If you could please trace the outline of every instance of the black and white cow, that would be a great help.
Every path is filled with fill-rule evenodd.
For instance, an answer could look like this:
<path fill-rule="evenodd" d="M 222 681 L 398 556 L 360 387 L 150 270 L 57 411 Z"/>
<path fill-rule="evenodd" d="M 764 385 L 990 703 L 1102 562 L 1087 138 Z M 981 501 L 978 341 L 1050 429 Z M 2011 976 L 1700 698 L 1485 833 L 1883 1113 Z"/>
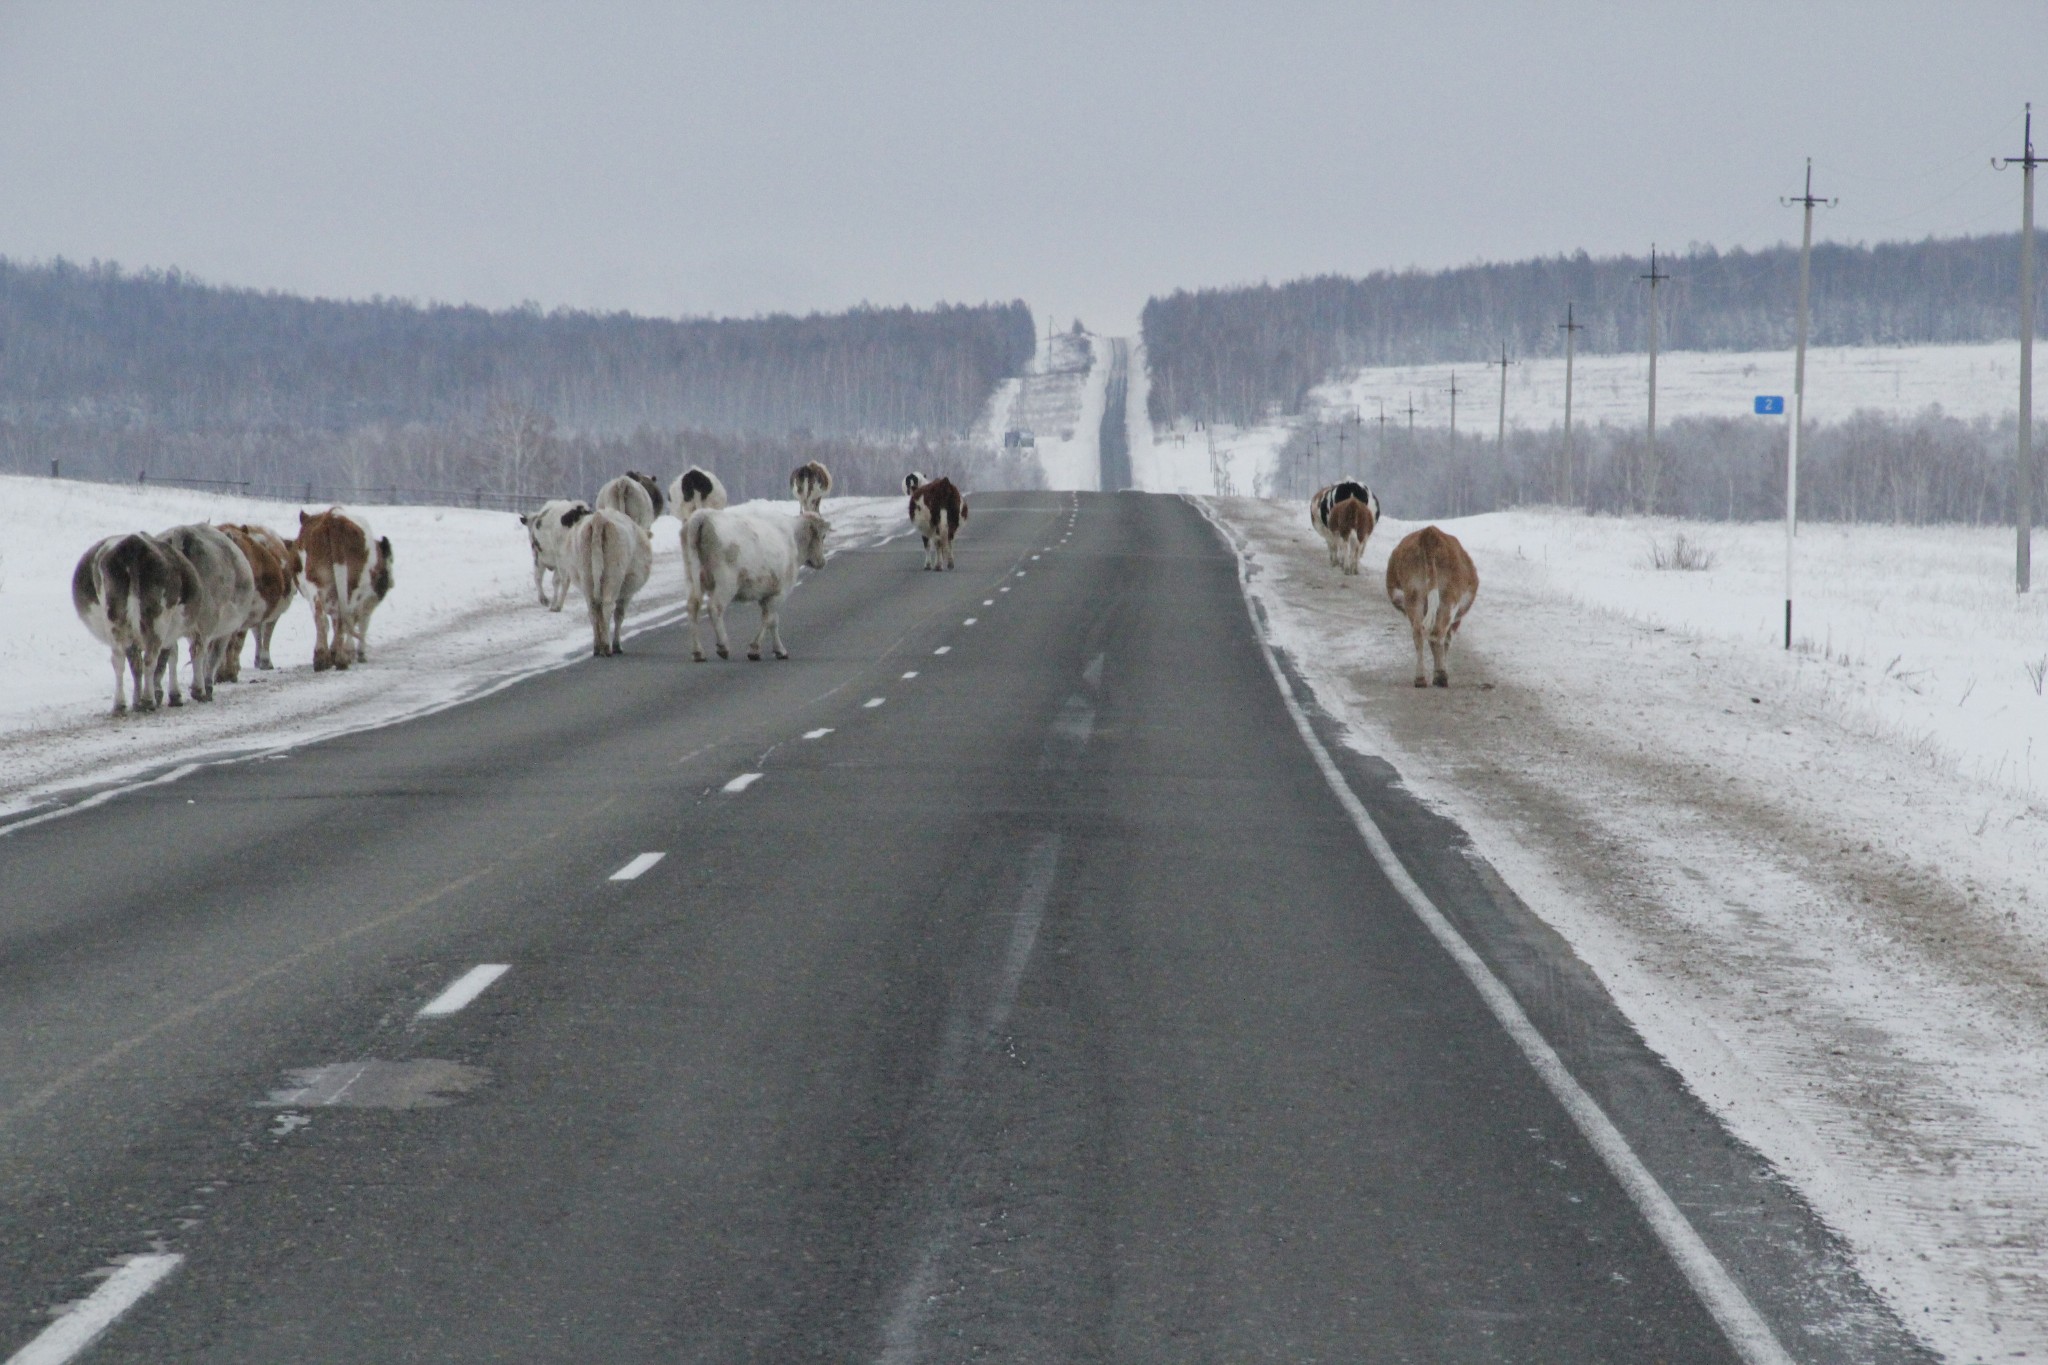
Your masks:
<path fill-rule="evenodd" d="M 191 691 L 195 701 L 211 702 L 229 641 L 260 617 L 262 606 L 251 565 L 239 546 L 216 526 L 201 523 L 178 526 L 166 530 L 157 538 L 184 555 L 196 572 L 202 586 L 197 610 L 188 614 L 185 633 L 191 670 Z"/>
<path fill-rule="evenodd" d="M 829 494 L 833 483 L 831 474 L 825 465 L 815 460 L 806 463 L 793 471 L 790 477 L 791 494 L 798 502 L 802 512 L 815 514 L 819 512 L 823 498 Z"/>
<path fill-rule="evenodd" d="M 951 570 L 954 566 L 952 542 L 968 514 L 965 498 L 949 478 L 943 476 L 921 484 L 910 496 L 909 515 L 924 541 L 925 549 L 924 568 L 928 570 Z"/>
<path fill-rule="evenodd" d="M 685 521 L 695 511 L 703 507 L 722 509 L 729 505 L 726 489 L 715 473 L 694 464 L 671 483 L 669 491 L 670 508 L 674 516 Z"/>

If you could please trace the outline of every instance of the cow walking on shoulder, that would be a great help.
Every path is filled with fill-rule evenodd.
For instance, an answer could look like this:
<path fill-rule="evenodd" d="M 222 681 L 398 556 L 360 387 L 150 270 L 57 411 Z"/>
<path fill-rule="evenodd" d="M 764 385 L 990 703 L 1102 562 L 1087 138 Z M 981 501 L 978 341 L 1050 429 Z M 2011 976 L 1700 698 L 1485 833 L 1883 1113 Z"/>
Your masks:
<path fill-rule="evenodd" d="M 171 675 L 171 706 L 181 705 L 175 663 L 176 641 L 187 633 L 187 616 L 197 610 L 202 589 L 196 570 L 183 555 L 155 537 L 139 533 L 106 538 L 87 549 L 75 568 L 71 587 L 76 613 L 92 634 L 110 647 L 114 676 L 113 714 L 121 715 L 129 708 L 123 683 L 131 679 L 136 711 L 154 711 L 163 702 L 163 677 L 167 664 Z"/>
<path fill-rule="evenodd" d="M 334 507 L 310 516 L 301 511 L 299 535 L 290 543 L 299 565 L 301 594 L 312 604 L 316 633 L 313 667 L 317 671 L 346 668 L 357 659 L 364 640 L 368 615 L 391 589 L 391 551 L 388 539 L 372 540 L 367 525 Z"/>
<path fill-rule="evenodd" d="M 832 490 L 832 477 L 826 466 L 814 459 L 793 471 L 790 477 L 791 494 L 798 501 L 801 512 L 818 514 L 823 500 Z"/>
<path fill-rule="evenodd" d="M 296 559 L 283 538 L 267 527 L 244 524 L 224 524 L 219 529 L 231 538 L 251 564 L 259 607 L 244 628 L 235 632 L 228 641 L 219 676 L 222 681 L 239 681 L 243 640 L 253 635 L 255 642 L 253 664 L 258 670 L 272 670 L 271 642 L 277 624 L 298 594 Z"/>
<path fill-rule="evenodd" d="M 609 481 L 600 488 L 594 506 L 599 510 L 614 510 L 626 515 L 644 530 L 651 531 L 654 521 L 664 510 L 664 498 L 658 482 L 650 476 L 636 471 L 629 472 Z"/>
<path fill-rule="evenodd" d="M 210 702 L 223 666 L 229 641 L 261 617 L 262 609 L 250 563 L 235 541 L 218 527 L 203 523 L 178 526 L 163 532 L 158 538 L 184 556 L 196 571 L 201 587 L 197 609 L 187 614 L 186 636 L 191 674 L 191 691 L 194 701 Z"/>
<path fill-rule="evenodd" d="M 1448 664 L 1452 640 L 1475 598 L 1479 583 L 1476 568 L 1460 541 L 1431 524 L 1402 538 L 1389 558 L 1386 579 L 1389 600 L 1410 622 L 1416 653 L 1415 687 L 1428 687 L 1423 647 L 1426 639 L 1434 662 L 1434 685 L 1449 687 Z"/>
<path fill-rule="evenodd" d="M 571 534 L 569 557 L 575 582 L 585 598 L 593 634 L 593 656 L 604 657 L 622 653 L 622 623 L 629 604 L 648 579 L 652 561 L 652 541 L 647 531 L 620 511 L 602 509 L 578 521 Z"/>
<path fill-rule="evenodd" d="M 763 638 L 770 640 L 776 659 L 789 658 L 779 630 L 779 610 L 783 597 L 795 586 L 800 567 L 824 568 L 830 524 L 814 511 L 792 516 L 763 512 L 741 512 L 703 509 L 693 513 L 682 532 L 693 658 L 701 662 L 705 657 L 696 626 L 700 607 L 708 607 L 720 659 L 730 658 L 725 613 L 734 601 L 757 601 L 761 611 L 761 626 L 748 648 L 748 659 L 759 661 Z"/>
<path fill-rule="evenodd" d="M 1311 500 L 1311 524 L 1325 541 L 1331 566 L 1343 569 L 1343 538 L 1332 529 L 1331 518 L 1338 504 L 1349 499 L 1360 502 L 1369 515 L 1364 534 L 1368 536 L 1380 517 L 1380 501 L 1363 483 L 1356 480 L 1342 480 L 1318 490 Z M 1356 558 L 1345 572 L 1356 574 Z M 1363 536 L 1359 548 L 1363 548 Z"/>
<path fill-rule="evenodd" d="M 1335 503 L 1329 515 L 1330 532 L 1336 543 L 1338 567 L 1343 576 L 1356 576 L 1359 570 L 1359 562 L 1366 540 L 1370 537 L 1377 520 L 1374 509 L 1366 501 L 1356 498 L 1343 498 Z"/>
<path fill-rule="evenodd" d="M 968 514 L 966 500 L 949 478 L 941 477 L 921 484 L 910 496 L 909 515 L 924 541 L 925 553 L 923 568 L 927 570 L 952 570 L 955 566 L 951 543 Z"/>
<path fill-rule="evenodd" d="M 527 528 L 533 561 L 534 585 L 540 604 L 555 612 L 562 611 L 571 582 L 569 546 L 572 529 L 580 520 L 592 515 L 592 507 L 581 501 L 555 499 L 547 502 L 535 512 L 520 516 L 521 523 Z M 553 573 L 552 589 L 545 583 L 545 576 Z"/>

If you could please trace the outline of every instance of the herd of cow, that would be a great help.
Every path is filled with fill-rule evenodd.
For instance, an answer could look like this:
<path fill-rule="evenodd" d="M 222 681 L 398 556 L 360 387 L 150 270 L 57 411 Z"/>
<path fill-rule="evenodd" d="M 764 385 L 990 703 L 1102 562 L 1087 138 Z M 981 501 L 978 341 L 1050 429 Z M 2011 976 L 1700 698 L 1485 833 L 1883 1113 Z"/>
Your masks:
<path fill-rule="evenodd" d="M 168 705 L 182 706 L 176 658 L 177 641 L 187 641 L 194 701 L 211 701 L 216 681 L 238 680 L 243 641 L 254 636 L 256 667 L 269 670 L 271 634 L 295 595 L 306 595 L 312 606 L 316 631 L 314 669 L 343 668 L 367 656 L 367 628 L 371 615 L 391 589 L 393 554 L 388 538 L 374 538 L 366 524 L 336 509 L 311 515 L 301 512 L 299 534 L 288 541 L 264 526 L 188 524 L 154 535 L 139 532 L 107 537 L 86 550 L 73 572 L 73 606 L 86 627 L 111 650 L 114 677 L 114 714 L 128 710 L 127 685 L 132 683 L 135 710 L 152 711 L 164 703 L 168 672 Z"/>
<path fill-rule="evenodd" d="M 1431 524 L 1403 537 L 1389 557 L 1385 585 L 1391 603 L 1408 618 L 1417 655 L 1414 687 L 1427 687 L 1432 680 L 1425 666 L 1425 641 L 1434 666 L 1434 686 L 1449 686 L 1448 663 L 1452 641 L 1478 590 L 1478 576 L 1471 557 L 1455 537 Z M 1356 576 L 1363 548 L 1380 517 L 1379 499 L 1361 481 L 1345 480 L 1319 489 L 1310 500 L 1310 522 L 1328 546 L 1330 563 L 1345 575 Z"/>

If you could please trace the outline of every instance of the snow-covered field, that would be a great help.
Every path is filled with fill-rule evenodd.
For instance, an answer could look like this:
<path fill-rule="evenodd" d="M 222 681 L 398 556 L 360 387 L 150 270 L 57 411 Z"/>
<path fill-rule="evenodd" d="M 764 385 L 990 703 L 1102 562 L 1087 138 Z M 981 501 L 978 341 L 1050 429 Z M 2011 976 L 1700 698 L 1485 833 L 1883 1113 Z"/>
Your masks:
<path fill-rule="evenodd" d="M 1740 1136 L 1768 1156 L 1850 1245 L 1865 1276 L 1926 1341 L 1954 1361 L 2041 1357 L 2048 1349 L 2048 693 L 2048 595 L 2014 597 L 2009 531 L 1816 526 L 1803 530 L 1796 650 L 1782 649 L 1781 528 L 1515 511 L 1447 523 L 1474 553 L 1483 587 L 1457 648 L 1451 692 L 1412 689 L 1413 646 L 1382 590 L 1385 555 L 1409 526 L 1389 520 L 1373 538 L 1360 579 L 1340 580 L 1296 504 L 1217 498 L 1280 642 L 1359 747 L 1386 757 L 1419 794 L 1449 810 L 1515 891 L 1574 945 L 1647 1038 Z M 1649 550 L 1681 533 L 1714 556 L 1707 571 L 1654 570 Z"/>
<path fill-rule="evenodd" d="M 2017 410 L 2018 342 L 1960 346 L 1812 347 L 1808 351 L 1805 412 L 1808 420 L 1833 422 L 1865 409 L 1907 417 L 1936 404 L 1951 416 L 2000 418 Z M 1363 421 L 1376 425 L 1382 399 L 1391 422 L 1406 422 L 1405 407 L 1412 393 L 1418 426 L 1446 427 L 1449 421 L 1449 382 L 1454 371 L 1459 377 L 1459 429 L 1491 433 L 1499 418 L 1499 372 L 1480 362 L 1369 368 L 1310 391 L 1310 407 L 1340 414 L 1356 408 Z M 1792 395 L 1795 357 L 1787 352 L 1666 351 L 1658 356 L 1658 405 L 1660 422 L 1687 416 L 1749 416 L 1758 394 Z M 1581 354 L 1573 364 L 1573 422 L 1632 425 L 1646 418 L 1648 366 L 1645 354 Z M 1538 429 L 1563 423 L 1565 363 L 1561 355 L 1510 360 L 1506 398 L 1508 423 Z"/>
<path fill-rule="evenodd" d="M 70 576 L 82 550 L 104 535 L 202 520 L 255 522 L 296 534 L 298 505 L 167 489 L 0 475 L 0 741 L 0 814 L 17 814 L 79 787 L 103 784 L 205 756 L 273 750 L 412 716 L 460 702 L 529 674 L 588 657 L 589 622 L 575 593 L 561 614 L 548 613 L 535 602 L 525 530 L 511 513 L 423 507 L 354 509 L 394 543 L 395 587 L 371 623 L 369 662 L 344 672 L 312 673 L 312 627 L 309 609 L 296 605 L 279 625 L 273 645 L 274 673 L 244 667 L 241 684 L 222 684 L 212 704 L 111 719 L 112 677 L 107 650 L 78 623 L 70 603 Z M 685 601 L 676 520 L 663 517 L 656 523 L 654 573 L 629 615 L 629 632 L 676 619 Z M 832 498 L 826 507 L 836 549 L 909 533 L 900 498 Z"/>
<path fill-rule="evenodd" d="M 1014 428 L 1032 431 L 1035 443 L 1034 452 L 1049 489 L 1093 491 L 1100 486 L 1099 433 L 1106 399 L 1108 340 L 1091 335 L 1054 334 L 1048 346 L 1043 339 L 1026 375 L 997 385 L 971 438 L 991 449 L 999 449 L 1005 432 Z"/>

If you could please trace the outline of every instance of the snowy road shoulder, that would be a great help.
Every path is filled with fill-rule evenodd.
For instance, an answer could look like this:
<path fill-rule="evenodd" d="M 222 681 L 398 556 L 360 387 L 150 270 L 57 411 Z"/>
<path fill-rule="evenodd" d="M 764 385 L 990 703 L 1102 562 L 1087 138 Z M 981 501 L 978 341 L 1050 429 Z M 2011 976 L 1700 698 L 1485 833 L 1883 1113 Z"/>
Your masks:
<path fill-rule="evenodd" d="M 393 540 L 396 586 L 371 623 L 369 661 L 344 672 L 313 673 L 311 615 L 296 603 L 276 631 L 273 673 L 244 668 L 242 683 L 220 686 L 216 702 L 153 714 L 110 718 L 111 672 L 107 652 L 75 619 L 68 592 L 77 555 L 101 536 L 137 529 L 157 530 L 186 521 L 251 521 L 296 534 L 298 506 L 168 489 L 0 476 L 0 616 L 9 626 L 0 643 L 0 819 L 62 804 L 83 791 L 131 781 L 174 765 L 271 753 L 429 713 L 588 656 L 588 624 L 579 598 L 557 615 L 537 605 L 525 530 L 511 513 L 428 507 L 360 508 L 375 533 Z M 628 621 L 628 636 L 678 620 L 686 601 L 675 520 L 656 522 L 654 570 Z M 900 498 L 834 498 L 827 506 L 833 549 L 864 548 L 907 531 Z"/>
<path fill-rule="evenodd" d="M 1977 580 L 1986 532 L 1824 528 L 1806 537 L 1814 596 L 1808 616 L 1830 641 L 1787 657 L 1768 633 L 1771 582 L 1744 569 L 1757 528 L 1686 527 L 1729 557 L 1719 582 L 1634 567 L 1648 541 L 1673 526 L 1522 511 L 1451 523 L 1477 559 L 1483 584 L 1444 692 L 1411 688 L 1412 644 L 1381 588 L 1386 553 L 1409 526 L 1389 522 L 1373 537 L 1360 578 L 1341 580 L 1296 505 L 1224 498 L 1211 504 L 1238 532 L 1275 638 L 1360 748 L 1386 756 L 1418 793 L 1450 813 L 1524 901 L 1569 940 L 1645 1036 L 1740 1138 L 1768 1156 L 1850 1246 L 1865 1277 L 1933 1347 L 1960 1360 L 2048 1350 L 2048 904 L 2048 817 L 2029 771 L 1993 756 L 2048 722 L 2013 658 L 2043 621 Z M 1977 725 L 1935 715 L 1956 702 L 1939 679 L 1896 688 L 1894 655 L 1932 658 L 1973 699 L 2002 662 L 2016 675 Z"/>

